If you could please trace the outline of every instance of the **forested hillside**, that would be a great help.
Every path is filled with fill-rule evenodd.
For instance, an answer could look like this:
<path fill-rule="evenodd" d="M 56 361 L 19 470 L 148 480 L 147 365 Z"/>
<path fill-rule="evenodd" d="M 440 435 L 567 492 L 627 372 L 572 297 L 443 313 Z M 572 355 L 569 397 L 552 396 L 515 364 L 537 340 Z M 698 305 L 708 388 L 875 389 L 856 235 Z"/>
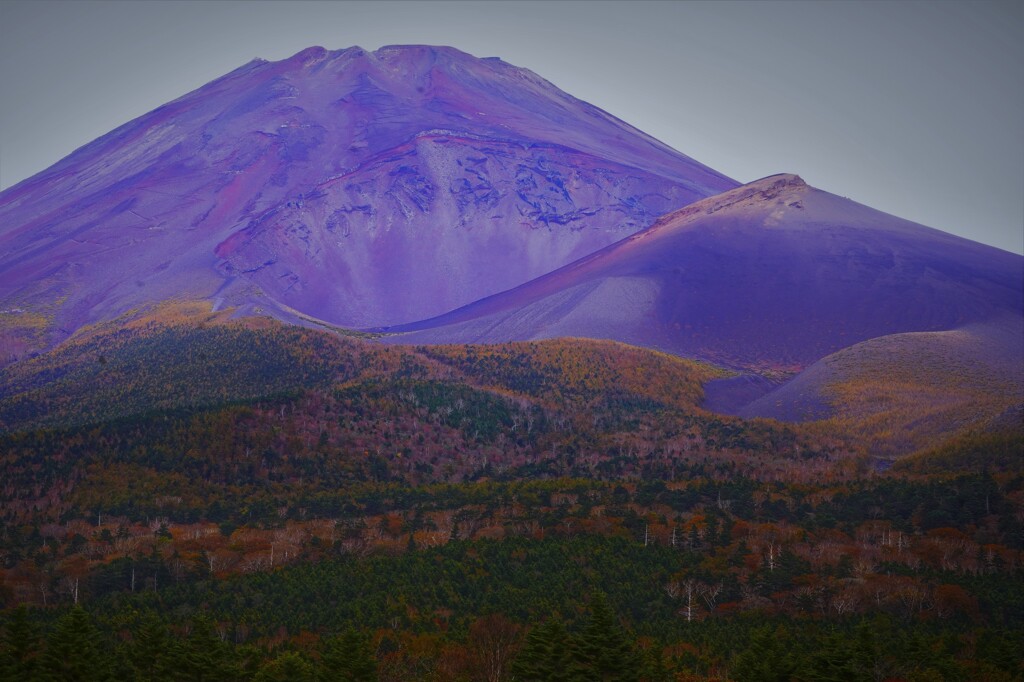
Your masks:
<path fill-rule="evenodd" d="M 724 373 L 714 367 L 610 342 L 567 340 L 480 346 L 402 347 L 176 305 L 85 331 L 53 351 L 0 372 L 2 486 L 0 679 L 450 680 L 1023 680 L 1024 479 L 1012 429 L 963 437 L 881 471 L 853 435 L 830 423 L 796 425 L 715 415 L 700 408 L 703 383 Z"/>

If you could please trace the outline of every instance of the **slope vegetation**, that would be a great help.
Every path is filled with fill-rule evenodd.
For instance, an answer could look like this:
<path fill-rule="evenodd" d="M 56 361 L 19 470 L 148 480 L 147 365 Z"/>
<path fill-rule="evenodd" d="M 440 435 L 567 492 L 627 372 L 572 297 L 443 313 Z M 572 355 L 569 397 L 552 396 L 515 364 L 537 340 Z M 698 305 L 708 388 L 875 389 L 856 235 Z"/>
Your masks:
<path fill-rule="evenodd" d="M 1010 417 L 1024 402 L 1024 327 L 1019 319 L 1010 317 L 943 332 L 921 332 L 886 336 L 861 343 L 824 358 L 781 387 L 750 403 L 738 412 L 745 417 L 763 416 L 796 421 L 828 418 L 842 430 L 857 434 L 864 447 L 877 456 L 892 456 L 934 448 L 953 437 L 991 431 L 1024 433 L 1024 426 Z"/>
<path fill-rule="evenodd" d="M 168 307 L 132 320 L 98 326 L 43 356 L 8 367 L 0 375 L 0 416 L 6 435 L 1 443 L 8 510 L 49 509 L 55 514 L 96 505 L 161 513 L 162 500 L 177 498 L 181 509 L 202 510 L 214 495 L 236 514 L 250 503 L 318 498 L 336 501 L 339 485 L 393 481 L 411 484 L 574 475 L 596 477 L 674 476 L 688 470 L 773 478 L 789 471 L 793 476 L 844 475 L 836 462 L 844 455 L 841 439 L 810 438 L 790 426 L 714 415 L 699 408 L 703 383 L 723 373 L 706 365 L 612 342 L 563 340 L 493 346 L 393 347 L 263 320 L 232 321 L 227 314 Z"/>

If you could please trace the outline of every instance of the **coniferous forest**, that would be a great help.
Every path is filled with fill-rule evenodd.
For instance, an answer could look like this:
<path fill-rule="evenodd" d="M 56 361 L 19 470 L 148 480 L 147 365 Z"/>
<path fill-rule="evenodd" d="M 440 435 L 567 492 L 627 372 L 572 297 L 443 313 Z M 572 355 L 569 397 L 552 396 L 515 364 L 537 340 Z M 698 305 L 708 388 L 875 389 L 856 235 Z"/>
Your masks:
<path fill-rule="evenodd" d="M 170 306 L 88 330 L 47 354 L 0 369 L 0 456 L 4 473 L 0 488 L 0 678 L 12 680 L 807 680 L 1024 680 L 1024 477 L 1019 430 L 961 434 L 905 458 L 878 459 L 857 431 L 838 419 L 796 424 L 719 415 L 700 408 L 705 383 L 728 373 L 715 367 L 621 344 L 571 339 L 483 346 L 387 346 L 368 336 L 346 336 L 253 319 L 239 321 L 192 306 Z"/>

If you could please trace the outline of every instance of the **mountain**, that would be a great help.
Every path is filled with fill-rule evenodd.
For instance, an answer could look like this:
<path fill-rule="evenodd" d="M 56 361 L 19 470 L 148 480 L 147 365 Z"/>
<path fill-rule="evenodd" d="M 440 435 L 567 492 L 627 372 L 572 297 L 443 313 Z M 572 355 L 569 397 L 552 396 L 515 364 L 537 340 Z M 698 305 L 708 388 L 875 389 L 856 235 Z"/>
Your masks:
<path fill-rule="evenodd" d="M 255 62 L 111 133 L 0 196 L 0 679 L 338 679 L 557 679 L 770 679 L 786 669 L 860 680 L 865 664 L 887 679 L 1020 680 L 1024 634 L 1022 453 L 1024 449 L 1024 259 L 894 218 L 782 175 L 739 186 L 525 71 L 444 48 L 405 47 L 331 52 L 315 48 L 278 63 Z"/>
<path fill-rule="evenodd" d="M 526 282 L 648 226 L 660 215 L 738 184 L 592 106 L 576 99 L 531 72 L 494 58 L 480 59 L 446 47 L 390 46 L 371 52 L 355 47 L 334 52 L 314 47 L 279 62 L 254 61 L 95 140 L 48 169 L 0 194 L 0 342 L 8 359 L 62 340 L 84 324 L 110 319 L 146 303 L 175 298 L 201 300 L 294 321 L 307 318 L 349 328 L 386 325 L 426 318 Z"/>
<path fill-rule="evenodd" d="M 704 407 L 722 413 L 796 420 L 833 418 L 871 439 L 875 453 L 917 450 L 979 425 L 1022 402 L 1019 332 L 1024 312 L 1024 258 L 884 214 L 811 187 L 794 175 L 777 175 L 741 186 L 522 69 L 448 48 L 394 45 L 376 51 L 311 48 L 280 62 L 255 61 L 98 139 L 42 173 L 0 194 L 0 365 L 45 350 L 94 323 L 134 320 L 138 313 L 177 300 L 242 317 L 268 315 L 286 322 L 371 333 L 398 344 L 489 343 L 571 336 L 613 340 L 711 362 L 739 373 L 707 383 Z M 871 377 L 901 375 L 901 391 Z M 950 375 L 951 357 L 970 382 Z"/>
<path fill-rule="evenodd" d="M 573 336 L 611 339 L 707 360 L 745 372 L 791 375 L 834 352 L 863 341 L 897 333 L 952 330 L 1006 316 L 1019 320 L 1024 310 L 1024 260 L 1019 256 L 902 220 L 811 187 L 793 174 L 765 178 L 693 204 L 661 218 L 653 226 L 536 280 L 432 319 L 383 329 L 395 343 L 481 342 Z"/>

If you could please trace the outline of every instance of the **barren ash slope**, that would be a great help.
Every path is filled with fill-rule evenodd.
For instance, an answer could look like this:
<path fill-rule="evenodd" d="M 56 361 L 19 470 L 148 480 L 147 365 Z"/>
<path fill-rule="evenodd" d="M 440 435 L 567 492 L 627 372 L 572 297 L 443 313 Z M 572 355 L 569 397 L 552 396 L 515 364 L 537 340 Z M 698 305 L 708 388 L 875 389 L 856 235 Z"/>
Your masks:
<path fill-rule="evenodd" d="M 997 397 L 993 411 L 1024 400 L 1024 346 L 1019 332 L 1024 311 L 1024 258 L 891 216 L 835 195 L 814 189 L 794 175 L 776 175 L 713 196 L 661 218 L 654 226 L 527 284 L 432 319 L 387 329 L 395 343 L 480 342 L 572 336 L 607 338 L 711 361 L 740 371 L 741 377 L 709 385 L 707 407 L 752 416 L 804 419 L 850 412 L 855 387 L 868 387 L 867 375 L 907 369 L 897 361 L 914 357 L 926 349 L 931 362 L 915 361 L 916 370 L 902 377 L 911 384 L 931 381 L 932 397 L 945 380 L 964 371 Z M 929 393 L 909 389 L 891 400 L 927 403 Z M 821 360 L 853 346 L 843 361 Z M 779 377 L 798 377 L 779 390 Z M 895 343 L 901 353 L 885 351 Z"/>
<path fill-rule="evenodd" d="M 1022 257 L 905 221 L 811 187 L 793 174 L 765 178 L 701 201 L 666 216 L 650 228 L 529 283 L 430 320 L 388 328 L 396 341 L 489 341 L 570 336 L 611 338 L 749 370 L 798 370 L 828 354 L 863 340 L 901 332 L 949 329 L 1022 311 Z"/>
<path fill-rule="evenodd" d="M 293 320 L 306 317 L 341 326 L 385 325 L 423 319 L 528 281 L 649 225 L 657 216 L 738 184 L 532 74 L 495 58 L 479 59 L 449 47 L 392 46 L 370 52 L 357 47 L 336 51 L 313 47 L 279 62 L 256 60 L 97 139 L 45 171 L 0 193 L 0 335 L 5 337 L 4 359 L 56 343 L 84 324 L 109 319 L 142 304 L 174 298 L 205 300 Z"/>

